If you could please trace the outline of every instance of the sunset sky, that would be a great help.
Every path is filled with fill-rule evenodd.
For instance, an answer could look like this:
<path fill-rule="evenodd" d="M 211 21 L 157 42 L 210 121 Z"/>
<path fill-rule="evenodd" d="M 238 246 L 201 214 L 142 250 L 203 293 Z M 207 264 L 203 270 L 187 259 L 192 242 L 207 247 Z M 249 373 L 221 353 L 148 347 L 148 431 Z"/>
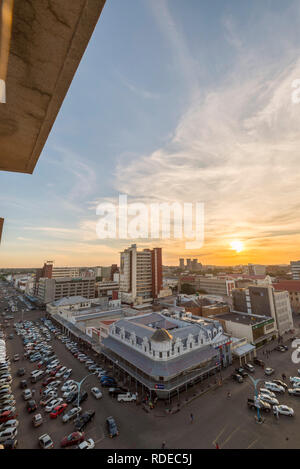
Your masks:
<path fill-rule="evenodd" d="M 300 4 L 298 0 L 253 0 L 247 2 L 238 0 L 130 0 L 130 9 L 124 0 L 107 0 L 104 10 L 33 175 L 0 172 L 0 217 L 6 218 L 0 251 L 0 267 L 38 267 L 46 260 L 55 260 L 55 265 L 106 265 L 119 262 L 119 252 L 135 241 L 139 247 L 163 246 L 163 264 L 178 264 L 178 257 L 196 257 L 204 264 L 230 265 L 248 263 L 277 264 L 300 259 L 300 104 L 292 103 L 293 81 L 300 78 Z M 98 203 L 117 201 L 119 194 L 128 194 L 128 202 L 174 202 L 205 203 L 204 247 L 194 251 L 185 249 L 185 240 L 134 239 L 120 240 L 99 240 L 96 231 Z M 231 246 L 232 241 L 241 241 L 245 248 L 238 253 Z"/>

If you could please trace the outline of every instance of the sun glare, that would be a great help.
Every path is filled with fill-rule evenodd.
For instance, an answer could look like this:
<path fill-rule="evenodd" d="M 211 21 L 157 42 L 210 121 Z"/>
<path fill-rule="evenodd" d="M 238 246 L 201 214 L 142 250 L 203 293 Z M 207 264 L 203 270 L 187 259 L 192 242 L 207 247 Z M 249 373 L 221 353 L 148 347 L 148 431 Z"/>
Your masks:
<path fill-rule="evenodd" d="M 242 251 L 243 251 L 244 247 L 243 242 L 239 240 L 235 240 L 231 242 L 230 245 L 232 249 L 233 250 L 234 250 L 238 253 Z"/>

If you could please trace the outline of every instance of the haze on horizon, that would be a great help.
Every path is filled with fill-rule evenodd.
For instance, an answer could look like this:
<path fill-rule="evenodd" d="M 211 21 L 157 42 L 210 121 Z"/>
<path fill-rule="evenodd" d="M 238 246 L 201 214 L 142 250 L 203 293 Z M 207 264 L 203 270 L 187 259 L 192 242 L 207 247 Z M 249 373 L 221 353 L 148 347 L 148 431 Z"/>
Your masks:
<path fill-rule="evenodd" d="M 299 181 L 300 105 L 293 104 L 291 98 L 293 81 L 300 78 L 300 5 L 297 0 L 240 2 L 236 0 L 215 0 L 208 2 L 172 0 L 131 0 L 130 10 L 122 0 L 108 1 L 33 175 L 0 172 L 0 216 L 6 218 L 0 251 L 0 267 L 39 267 L 46 259 L 54 259 L 56 265 L 82 266 L 107 265 L 119 262 L 119 252 L 134 242 L 139 248 L 162 246 L 164 265 L 177 265 L 179 257 L 197 257 L 202 264 L 231 265 L 252 263 L 269 264 L 286 264 L 300 257 L 300 186 Z M 185 240 L 98 240 L 95 227 L 98 219 L 95 208 L 99 202 L 116 200 L 120 193 L 127 194 L 130 201 L 158 202 L 205 202 L 205 245 L 198 251 L 184 250 Z M 232 248 L 232 241 L 243 242 L 243 249 L 238 252 Z"/>

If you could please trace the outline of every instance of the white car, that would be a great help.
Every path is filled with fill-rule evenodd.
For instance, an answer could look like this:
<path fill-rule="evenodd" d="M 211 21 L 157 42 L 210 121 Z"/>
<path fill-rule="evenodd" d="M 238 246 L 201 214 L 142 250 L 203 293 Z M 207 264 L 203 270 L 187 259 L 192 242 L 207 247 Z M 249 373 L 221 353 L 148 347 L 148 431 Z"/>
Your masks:
<path fill-rule="evenodd" d="M 98 389 L 100 388 L 94 387 L 92 389 L 91 387 L 91 392 L 93 396 L 97 399 L 103 398 L 102 397 L 102 392 Z"/>
<path fill-rule="evenodd" d="M 63 402 L 63 398 L 52 399 L 46 406 L 45 409 L 46 412 L 52 412 L 53 409 L 57 406 Z"/>
<path fill-rule="evenodd" d="M 80 408 L 82 407 L 73 407 L 73 408 L 69 410 L 66 414 L 63 415 L 62 419 L 63 423 L 65 423 L 72 419 L 80 413 L 82 409 Z"/>
<path fill-rule="evenodd" d="M 279 405 L 279 401 L 275 398 L 274 398 L 267 394 L 262 393 L 260 394 L 259 394 L 258 398 L 272 405 Z"/>
<path fill-rule="evenodd" d="M 63 375 L 66 371 L 67 370 L 66 367 L 62 367 L 56 374 L 55 376 L 59 378 L 63 376 Z"/>
<path fill-rule="evenodd" d="M 6 441 L 8 439 L 13 439 L 16 437 L 17 433 L 17 428 L 15 427 L 10 427 L 0 432 L 0 442 Z"/>
<path fill-rule="evenodd" d="M 275 384 L 277 383 L 269 382 L 265 382 L 264 386 L 265 388 L 270 390 L 274 392 L 283 393 L 285 392 L 285 388 L 282 386 Z"/>
<path fill-rule="evenodd" d="M 292 389 L 288 389 L 288 393 L 291 395 L 298 396 L 300 396 L 300 387 L 296 387 Z"/>
<path fill-rule="evenodd" d="M 87 440 L 86 440 L 82 442 L 78 445 L 78 449 L 94 449 L 95 445 L 94 441 L 93 439 L 89 439 Z"/>
<path fill-rule="evenodd" d="M 32 393 L 30 389 L 25 389 L 23 392 L 23 397 L 25 401 L 31 399 L 32 397 Z"/>
<path fill-rule="evenodd" d="M 290 382 L 293 383 L 300 383 L 300 377 L 290 377 Z"/>
<path fill-rule="evenodd" d="M 66 391 L 69 387 L 75 384 L 76 384 L 74 380 L 69 380 L 65 382 L 61 388 L 62 393 L 63 392 Z"/>
<path fill-rule="evenodd" d="M 266 375 L 270 375 L 274 373 L 275 370 L 273 368 L 269 367 L 268 367 L 266 368 L 265 368 L 264 372 Z"/>
<path fill-rule="evenodd" d="M 266 394 L 270 396 L 271 397 L 276 398 L 276 397 L 275 393 L 272 392 L 268 389 L 264 388 L 260 388 L 259 391 L 262 394 Z"/>
<path fill-rule="evenodd" d="M 48 388 L 53 388 L 51 389 L 56 388 L 61 384 L 61 381 L 57 380 L 58 381 L 54 381 L 48 384 L 47 387 Z"/>
<path fill-rule="evenodd" d="M 63 398 L 67 398 L 70 394 L 77 390 L 77 386 L 75 385 L 71 386 L 63 393 Z"/>
<path fill-rule="evenodd" d="M 39 439 L 39 443 L 42 449 L 49 449 L 54 447 L 53 442 L 51 438 L 48 434 L 44 434 L 37 439 Z"/>
<path fill-rule="evenodd" d="M 274 414 L 276 414 L 278 411 L 278 414 L 292 416 L 294 416 L 294 410 L 292 408 L 285 405 L 278 405 L 273 407 Z"/>
<path fill-rule="evenodd" d="M 69 370 L 66 370 L 63 376 L 63 379 L 66 380 L 68 379 L 72 372 L 72 369 L 67 369 Z"/>
<path fill-rule="evenodd" d="M 11 419 L 0 425 L 0 431 L 3 431 L 8 428 L 14 428 L 18 427 L 19 423 L 18 420 L 12 419 Z"/>

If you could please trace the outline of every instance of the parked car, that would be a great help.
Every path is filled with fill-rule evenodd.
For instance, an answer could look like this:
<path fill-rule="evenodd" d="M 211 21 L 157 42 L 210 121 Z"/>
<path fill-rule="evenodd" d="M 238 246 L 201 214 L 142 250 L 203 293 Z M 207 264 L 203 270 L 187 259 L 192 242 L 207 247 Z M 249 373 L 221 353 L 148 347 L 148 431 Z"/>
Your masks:
<path fill-rule="evenodd" d="M 115 397 L 119 394 L 126 392 L 128 392 L 128 390 L 124 388 L 120 387 L 112 387 L 108 389 L 108 392 L 110 396 Z"/>
<path fill-rule="evenodd" d="M 276 393 L 276 392 L 280 393 L 284 393 L 285 392 L 285 388 L 284 387 L 277 384 L 273 382 L 265 382 L 264 386 L 265 388 L 270 390 Z"/>
<path fill-rule="evenodd" d="M 295 387 L 297 388 L 290 389 L 292 388 L 288 389 L 288 393 L 291 395 L 298 396 L 300 396 L 300 386 L 299 388 Z"/>
<path fill-rule="evenodd" d="M 285 352 L 286 350 L 283 346 L 279 345 L 275 347 L 275 350 L 282 352 Z"/>
<path fill-rule="evenodd" d="M 242 382 L 244 381 L 242 376 L 239 374 L 235 373 L 234 372 L 231 376 L 233 380 L 234 380 L 240 383 L 244 383 Z M 119 401 L 119 396 L 122 394 L 118 395 L 118 399 Z"/>
<path fill-rule="evenodd" d="M 15 439 L 15 436 L 16 438 L 18 432 L 16 427 L 10 427 L 0 432 L 0 442 L 5 441 L 8 439 Z"/>
<path fill-rule="evenodd" d="M 62 439 L 61 443 L 61 447 L 67 447 L 79 444 L 83 441 L 84 441 L 84 433 L 78 432 L 74 432 L 70 434 Z"/>
<path fill-rule="evenodd" d="M 264 370 L 265 375 L 269 376 L 273 374 L 275 370 L 274 369 L 270 367 L 266 367 Z"/>
<path fill-rule="evenodd" d="M 89 439 L 87 440 L 86 440 L 82 442 L 78 445 L 78 449 L 94 449 L 95 445 L 94 441 L 93 439 Z"/>
<path fill-rule="evenodd" d="M 43 421 L 43 418 L 41 414 L 40 413 L 33 415 L 32 422 L 34 427 L 38 427 L 38 426 L 42 425 Z"/>
<path fill-rule="evenodd" d="M 14 427 L 18 427 L 19 425 L 19 424 L 18 420 L 14 419 L 11 419 L 6 422 L 1 424 L 0 427 L 0 431 L 2 431 L 8 428 Z"/>
<path fill-rule="evenodd" d="M 47 434 L 43 434 L 43 435 L 39 437 L 39 443 L 42 449 L 49 449 L 54 447 L 53 441 L 52 441 L 51 437 Z"/>
<path fill-rule="evenodd" d="M 31 413 L 37 409 L 37 405 L 35 400 L 30 400 L 27 402 L 27 406 L 26 406 L 28 413 Z"/>
<path fill-rule="evenodd" d="M 31 399 L 32 397 L 32 393 L 30 389 L 25 389 L 22 394 L 23 396 L 23 398 L 25 401 Z"/>
<path fill-rule="evenodd" d="M 259 392 L 264 394 L 268 394 L 270 396 L 274 398 L 276 398 L 276 394 L 271 391 L 268 389 L 264 388 L 260 388 Z"/>
<path fill-rule="evenodd" d="M 279 406 L 274 406 L 273 409 L 274 414 L 276 414 L 278 411 L 278 414 L 292 416 L 294 416 L 294 410 L 292 408 L 285 405 L 277 405 Z"/>
<path fill-rule="evenodd" d="M 118 436 L 119 434 L 118 428 L 114 418 L 111 416 L 110 416 L 106 418 L 106 424 L 109 436 L 111 438 L 115 436 Z"/>
<path fill-rule="evenodd" d="M 91 389 L 91 394 L 97 399 L 103 398 L 102 397 L 102 392 L 98 389 L 100 388 L 94 387 L 92 388 Z"/>
<path fill-rule="evenodd" d="M 255 369 L 255 367 L 250 363 L 245 363 L 244 366 L 245 369 L 252 373 L 254 373 Z"/>
<path fill-rule="evenodd" d="M 136 394 L 128 392 L 128 393 L 123 394 L 119 394 L 117 397 L 118 402 L 129 402 L 136 401 L 137 397 L 137 392 Z M 238 380 L 238 382 L 243 382 L 243 378 L 241 376 L 242 381 Z M 241 375 L 236 375 L 239 376 Z"/>
<path fill-rule="evenodd" d="M 284 387 L 284 389 L 288 389 L 288 387 L 286 383 L 281 380 L 277 379 L 274 379 L 271 381 L 278 385 Z"/>
<path fill-rule="evenodd" d="M 8 439 L 5 441 L 1 442 L 1 444 L 4 448 L 5 449 L 15 449 L 17 447 L 17 443 L 18 443 L 17 439 Z"/>
<path fill-rule="evenodd" d="M 63 403 L 54 408 L 52 412 L 50 414 L 50 418 L 53 419 L 57 418 L 58 416 L 64 412 L 68 405 L 69 404 Z"/>
<path fill-rule="evenodd" d="M 62 416 L 62 419 L 63 423 L 66 423 L 77 416 L 81 411 L 82 410 L 81 407 L 74 407 L 67 412 L 67 413 Z"/>
<path fill-rule="evenodd" d="M 63 399 L 61 398 L 51 400 L 47 405 L 46 404 L 45 411 L 49 413 L 53 411 L 55 407 L 56 407 L 62 403 L 63 401 Z"/>
<path fill-rule="evenodd" d="M 26 372 L 25 368 L 19 368 L 17 372 L 17 376 L 21 377 L 22 376 L 23 376 Z"/>
<path fill-rule="evenodd" d="M 85 412 L 79 417 L 75 420 L 75 430 L 79 431 L 83 431 L 87 424 L 93 419 L 95 415 L 95 411 L 91 410 L 89 410 Z"/>
<path fill-rule="evenodd" d="M 15 419 L 18 415 L 16 411 L 15 411 L 9 410 L 11 411 L 4 411 L 0 413 L 0 423 L 3 423 L 11 419 Z"/>
<path fill-rule="evenodd" d="M 271 405 L 261 399 L 256 399 L 248 398 L 247 404 L 249 408 L 253 409 L 257 409 L 258 408 L 263 411 L 268 412 L 272 411 L 271 410 Z"/>
<path fill-rule="evenodd" d="M 271 397 L 270 395 L 261 393 L 261 394 L 258 395 L 258 398 L 265 402 L 266 402 L 273 406 L 274 405 L 279 405 L 279 401 L 275 398 Z"/>
<path fill-rule="evenodd" d="M 241 367 L 237 368 L 236 367 L 235 371 L 244 378 L 248 376 L 248 373 Z"/>

